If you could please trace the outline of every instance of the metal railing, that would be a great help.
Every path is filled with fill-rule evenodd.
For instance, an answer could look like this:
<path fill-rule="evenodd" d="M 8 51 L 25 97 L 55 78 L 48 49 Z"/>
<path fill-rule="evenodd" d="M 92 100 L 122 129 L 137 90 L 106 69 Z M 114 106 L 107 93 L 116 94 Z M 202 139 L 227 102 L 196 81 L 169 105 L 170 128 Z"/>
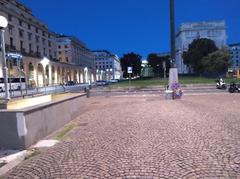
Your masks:
<path fill-rule="evenodd" d="M 20 90 L 11 90 L 10 93 L 10 97 L 13 98 L 19 98 L 32 97 L 42 95 L 55 94 L 71 92 L 86 92 L 86 89 L 89 89 L 89 85 L 87 84 L 78 84 L 71 86 L 69 86 L 56 84 L 54 85 L 35 87 L 28 86 L 27 88 Z M 5 95 L 5 94 L 4 90 L 3 92 L 0 92 L 0 99 L 4 99 Z"/>

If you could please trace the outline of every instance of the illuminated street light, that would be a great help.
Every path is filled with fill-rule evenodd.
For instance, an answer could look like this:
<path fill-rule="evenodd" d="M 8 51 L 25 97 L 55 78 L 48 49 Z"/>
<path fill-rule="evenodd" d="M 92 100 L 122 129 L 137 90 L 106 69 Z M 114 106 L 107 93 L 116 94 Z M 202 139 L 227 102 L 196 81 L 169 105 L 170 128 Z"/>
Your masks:
<path fill-rule="evenodd" d="M 8 22 L 6 18 L 4 16 L 0 16 L 0 28 L 3 29 L 7 27 L 8 26 Z"/>
<path fill-rule="evenodd" d="M 10 96 L 8 82 L 8 69 L 6 63 L 6 59 L 5 44 L 4 33 L 4 29 L 8 26 L 8 22 L 6 18 L 4 16 L 0 16 L 0 26 L 1 42 L 2 55 L 3 63 L 3 74 L 4 78 L 5 94 L 5 98 L 6 102 L 10 100 Z"/>

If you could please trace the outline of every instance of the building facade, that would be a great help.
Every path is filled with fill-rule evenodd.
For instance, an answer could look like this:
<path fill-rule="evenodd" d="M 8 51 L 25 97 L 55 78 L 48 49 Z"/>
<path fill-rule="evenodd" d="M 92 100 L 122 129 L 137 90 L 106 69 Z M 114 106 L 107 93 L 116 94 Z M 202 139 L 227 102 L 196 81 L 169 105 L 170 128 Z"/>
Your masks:
<path fill-rule="evenodd" d="M 179 74 L 185 74 L 189 73 L 189 68 L 184 64 L 182 56 L 183 56 L 183 52 L 187 51 L 188 49 L 189 44 L 191 44 L 193 40 L 201 38 L 207 38 L 213 40 L 218 48 L 220 49 L 224 47 L 226 47 L 227 41 L 227 37 L 225 21 L 211 21 L 207 22 L 200 22 L 186 23 L 182 23 L 176 35 L 176 63 L 178 70 Z"/>
<path fill-rule="evenodd" d="M 229 74 L 233 73 L 231 74 L 238 77 L 240 77 L 240 43 L 235 43 L 237 44 L 230 44 L 228 47 L 230 54 L 231 60 L 231 64 L 232 64 L 228 71 L 229 71 L 228 75 Z"/>
<path fill-rule="evenodd" d="M 23 69 L 24 75 L 29 85 L 39 86 L 63 83 L 70 80 L 75 80 L 79 82 L 88 82 L 87 76 L 82 78 L 87 80 L 80 81 L 81 74 L 85 75 L 84 74 L 84 65 L 82 66 L 71 63 L 66 63 L 59 60 L 57 52 L 58 50 L 56 41 L 58 36 L 57 34 L 48 29 L 48 27 L 40 21 L 33 15 L 31 10 L 24 5 L 20 3 L 16 0 L 0 0 L 0 14 L 7 18 L 9 23 L 7 28 L 5 29 L 5 33 L 4 37 L 6 45 L 6 53 L 17 53 L 22 55 L 23 57 L 21 60 L 21 65 Z M 9 67 L 9 76 L 16 76 L 17 70 L 14 60 L 9 58 Z M 2 64 L 0 64 L 0 77 L 3 77 L 2 70 Z M 1 58 L 0 62 L 2 62 Z"/>
<path fill-rule="evenodd" d="M 153 68 L 149 65 L 147 60 L 142 60 L 142 62 L 141 67 L 142 65 L 141 73 L 141 77 L 154 77 Z"/>
<path fill-rule="evenodd" d="M 72 36 L 58 35 L 56 39 L 57 47 L 57 58 L 60 62 L 75 65 L 81 67 L 79 68 L 84 68 L 84 73 L 86 74 L 80 74 L 80 79 L 74 79 L 74 81 L 86 82 L 89 79 L 92 83 L 95 79 L 96 72 L 95 63 L 95 55 L 87 48 L 85 43 L 82 42 L 78 39 Z M 91 73 L 88 73 L 90 69 Z M 83 76 L 85 76 L 85 80 L 84 78 Z"/>
<path fill-rule="evenodd" d="M 95 54 L 95 63 L 97 71 L 97 80 L 106 80 L 117 79 L 121 79 L 122 77 L 122 73 L 120 61 L 119 57 L 117 55 L 113 54 L 106 50 L 97 50 L 92 52 Z"/>

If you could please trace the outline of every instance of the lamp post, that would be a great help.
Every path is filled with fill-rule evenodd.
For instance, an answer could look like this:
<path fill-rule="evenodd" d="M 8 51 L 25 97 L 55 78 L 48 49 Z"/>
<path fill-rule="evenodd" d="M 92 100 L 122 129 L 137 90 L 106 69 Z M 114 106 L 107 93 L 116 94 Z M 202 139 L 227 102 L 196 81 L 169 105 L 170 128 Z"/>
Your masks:
<path fill-rule="evenodd" d="M 170 37 L 171 41 L 171 66 L 169 74 L 169 87 L 171 87 L 173 83 L 178 83 L 178 71 L 176 67 L 175 58 L 176 58 L 175 45 L 175 26 L 174 9 L 174 0 L 170 0 L 170 25 L 171 33 Z"/>
<path fill-rule="evenodd" d="M 176 55 L 175 50 L 175 23 L 174 8 L 174 0 L 170 0 L 170 22 L 171 36 L 170 34 L 171 38 L 170 36 L 171 40 L 171 68 L 174 68 L 175 66 L 175 59 Z"/>
<path fill-rule="evenodd" d="M 8 70 L 6 62 L 6 57 L 5 46 L 4 33 L 4 29 L 7 27 L 8 23 L 7 19 L 3 16 L 0 16 L 0 25 L 1 41 L 2 56 L 3 62 L 3 74 L 4 78 L 5 94 L 5 99 L 7 103 L 10 99 L 10 96 L 8 82 Z"/>

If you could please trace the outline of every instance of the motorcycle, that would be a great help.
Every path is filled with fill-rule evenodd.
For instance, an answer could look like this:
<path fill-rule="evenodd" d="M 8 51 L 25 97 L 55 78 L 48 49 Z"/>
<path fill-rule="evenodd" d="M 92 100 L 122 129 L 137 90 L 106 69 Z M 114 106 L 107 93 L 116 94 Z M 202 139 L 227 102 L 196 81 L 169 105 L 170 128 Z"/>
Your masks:
<path fill-rule="evenodd" d="M 240 91 L 240 85 L 238 85 L 234 82 L 233 81 L 230 85 L 229 90 L 230 93 L 239 93 Z"/>
<path fill-rule="evenodd" d="M 227 86 L 225 82 L 221 79 L 216 81 L 217 83 L 216 84 L 216 88 L 219 89 L 227 89 Z"/>

